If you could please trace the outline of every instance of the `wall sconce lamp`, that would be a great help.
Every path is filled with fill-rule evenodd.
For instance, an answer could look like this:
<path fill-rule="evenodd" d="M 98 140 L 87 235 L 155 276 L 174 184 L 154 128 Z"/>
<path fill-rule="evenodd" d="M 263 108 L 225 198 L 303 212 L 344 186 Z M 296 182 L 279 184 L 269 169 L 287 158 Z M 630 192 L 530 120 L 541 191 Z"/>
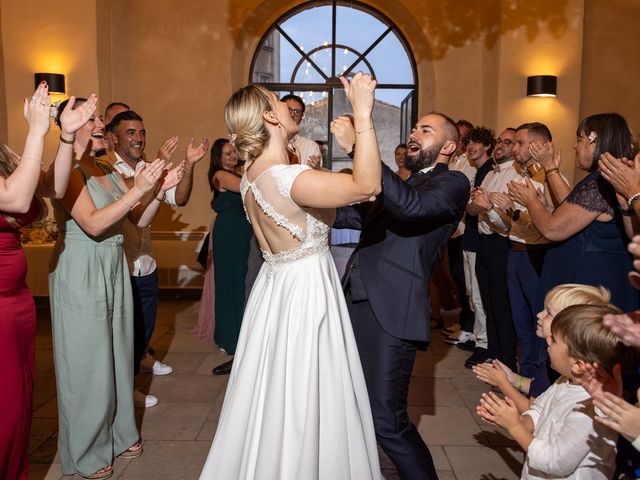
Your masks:
<path fill-rule="evenodd" d="M 34 73 L 35 89 L 42 81 L 46 81 L 49 87 L 49 92 L 52 94 L 65 94 L 65 77 L 63 74 L 51 73 Z"/>
<path fill-rule="evenodd" d="M 527 77 L 527 96 L 546 97 L 557 97 L 557 77 L 550 75 L 540 75 L 538 76 L 531 76 Z"/>

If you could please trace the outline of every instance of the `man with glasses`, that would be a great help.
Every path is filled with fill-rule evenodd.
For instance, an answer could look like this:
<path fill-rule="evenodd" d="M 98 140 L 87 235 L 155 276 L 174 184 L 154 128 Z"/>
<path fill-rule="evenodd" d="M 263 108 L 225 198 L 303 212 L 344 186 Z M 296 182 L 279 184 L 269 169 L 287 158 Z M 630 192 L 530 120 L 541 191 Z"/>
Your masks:
<path fill-rule="evenodd" d="M 475 266 L 479 291 L 486 316 L 485 329 L 476 323 L 473 328 L 476 339 L 476 347 L 473 354 L 464 362 L 467 369 L 490 360 L 499 359 L 515 372 L 516 366 L 515 331 L 512 320 L 507 283 L 507 259 L 510 245 L 508 236 L 510 232 L 501 219 L 503 213 L 494 197 L 495 192 L 507 192 L 507 183 L 518 175 L 514 168 L 513 149 L 515 130 L 509 127 L 499 135 L 497 141 L 493 137 L 492 131 L 479 127 L 472 130 L 468 136 L 467 153 L 471 161 L 493 154 L 492 170 L 487 173 L 480 186 L 472 190 L 470 203 L 467 209 L 468 215 L 477 215 L 479 239 Z M 486 344 L 481 340 L 486 337 Z"/>
<path fill-rule="evenodd" d="M 318 144 L 313 140 L 309 139 L 298 134 L 290 140 L 290 146 L 297 151 L 298 159 L 299 163 L 308 165 L 313 168 L 317 168 L 321 167 L 322 158 Z M 287 94 L 280 99 L 287 104 L 291 118 L 299 125 L 304 117 L 306 107 L 301 97 L 293 94 Z"/>

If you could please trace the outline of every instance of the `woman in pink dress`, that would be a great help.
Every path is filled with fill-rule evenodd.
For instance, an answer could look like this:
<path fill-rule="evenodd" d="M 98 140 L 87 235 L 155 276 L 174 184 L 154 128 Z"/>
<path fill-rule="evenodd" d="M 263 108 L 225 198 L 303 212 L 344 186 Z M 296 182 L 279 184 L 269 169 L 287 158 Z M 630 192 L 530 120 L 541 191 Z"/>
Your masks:
<path fill-rule="evenodd" d="M 71 111 L 74 101 L 72 96 L 67 107 L 62 114 L 63 121 L 59 148 L 55 159 L 46 173 L 41 170 L 44 140 L 49 128 L 50 100 L 46 83 L 41 83 L 30 100 L 25 99 L 24 114 L 30 128 L 21 158 L 4 145 L 0 145 L 0 313 L 0 409 L 0 478 L 28 480 L 28 461 L 27 456 L 31 423 L 31 409 L 35 358 L 34 353 L 36 323 L 35 306 L 30 292 L 26 284 L 26 262 L 21 246 L 19 229 L 46 215 L 46 207 L 42 200 L 43 196 L 58 198 L 65 193 L 69 178 L 72 162 L 72 147 L 75 131 L 88 120 L 96 106 L 95 95 L 81 108 Z"/>

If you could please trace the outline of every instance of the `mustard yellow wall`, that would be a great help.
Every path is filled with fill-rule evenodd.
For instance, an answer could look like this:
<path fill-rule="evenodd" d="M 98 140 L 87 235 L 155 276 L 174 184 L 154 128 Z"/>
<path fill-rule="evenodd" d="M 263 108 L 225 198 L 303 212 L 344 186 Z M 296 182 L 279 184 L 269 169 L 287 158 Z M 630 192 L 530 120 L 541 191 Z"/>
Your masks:
<path fill-rule="evenodd" d="M 14 150 L 21 151 L 27 131 L 27 126 L 22 114 L 23 98 L 32 95 L 34 88 L 33 74 L 37 72 L 63 73 L 66 77 L 67 91 L 76 95 L 86 95 L 97 90 L 96 25 L 96 9 L 94 1 L 80 0 L 66 0 L 54 4 L 41 0 L 2 0 L 1 30 L 4 64 L 4 98 L 6 102 L 7 132 L 7 142 Z M 54 157 L 59 131 L 56 126 L 52 128 L 45 145 L 45 161 Z"/>
<path fill-rule="evenodd" d="M 26 129 L 20 111 L 22 97 L 31 94 L 33 71 L 52 70 L 67 75 L 68 92 L 84 95 L 97 90 L 103 107 L 114 99 L 127 102 L 144 117 L 149 136 L 147 154 L 152 157 L 164 139 L 175 134 L 181 138 L 180 157 L 189 136 L 214 138 L 226 135 L 222 114 L 224 104 L 232 91 L 247 82 L 252 56 L 260 38 L 277 18 L 299 3 L 288 0 L 186 0 L 66 0 L 53 7 L 43 0 L 2 0 L 0 17 L 6 108 L 0 107 L 5 115 L 9 144 L 20 149 Z M 366 2 L 396 23 L 408 40 L 418 67 L 421 113 L 434 109 L 496 129 L 531 121 L 547 122 L 565 155 L 563 170 L 571 177 L 573 173 L 573 147 L 575 126 L 583 113 L 616 109 L 638 122 L 638 90 L 635 85 L 639 47 L 633 19 L 639 17 L 637 2 L 585 0 L 370 0 Z M 157 230 L 207 229 L 211 221 L 210 196 L 206 180 L 208 156 L 197 166 L 194 190 L 189 206 L 176 211 L 165 209 L 153 228 Z M 558 76 L 558 99 L 525 98 L 526 75 L 553 74 Z M 46 148 L 51 157 L 57 135 L 51 135 Z M 601 69 L 603 64 L 615 69 L 615 73 Z M 0 136 L 3 127 L 0 113 Z"/>
<path fill-rule="evenodd" d="M 640 1 L 631 0 L 585 0 L 585 26 L 581 105 L 581 116 L 587 116 L 592 114 L 613 111 L 624 115 L 636 135 L 640 129 Z"/>

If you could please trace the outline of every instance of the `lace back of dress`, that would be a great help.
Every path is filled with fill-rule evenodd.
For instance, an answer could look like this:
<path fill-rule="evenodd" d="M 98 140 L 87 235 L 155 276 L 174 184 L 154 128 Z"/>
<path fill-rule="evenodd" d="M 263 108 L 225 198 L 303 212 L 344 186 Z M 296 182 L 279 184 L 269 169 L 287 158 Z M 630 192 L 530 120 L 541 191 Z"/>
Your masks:
<path fill-rule="evenodd" d="M 329 227 L 317 219 L 317 215 L 309 214 L 314 212 L 300 207 L 291 199 L 291 188 L 297 175 L 310 167 L 302 165 L 278 165 L 267 169 L 250 183 L 245 175 L 241 184 L 241 192 L 247 216 L 250 222 L 258 220 L 250 217 L 248 212 L 253 210 L 255 218 L 257 209 L 247 208 L 251 201 L 256 203 L 259 208 L 259 214 L 264 216 L 279 227 L 276 233 L 277 238 L 273 238 L 273 229 L 269 232 L 262 231 L 268 243 L 284 244 L 290 246 L 278 252 L 268 252 L 263 250 L 263 254 L 267 262 L 272 264 L 281 263 L 287 263 L 327 248 L 327 236 Z M 266 236 L 270 234 L 271 238 Z"/>

